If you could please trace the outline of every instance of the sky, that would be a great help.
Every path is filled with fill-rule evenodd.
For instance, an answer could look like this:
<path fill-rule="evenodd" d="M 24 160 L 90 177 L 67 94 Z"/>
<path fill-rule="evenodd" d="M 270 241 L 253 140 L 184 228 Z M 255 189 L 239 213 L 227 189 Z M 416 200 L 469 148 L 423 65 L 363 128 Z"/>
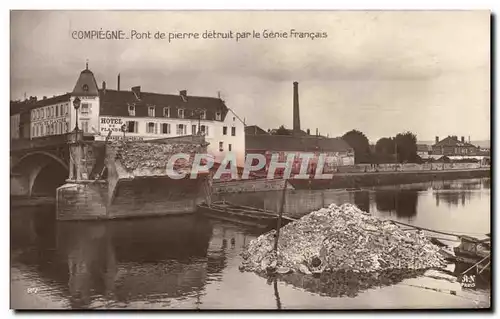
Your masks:
<path fill-rule="evenodd" d="M 116 89 L 117 75 L 121 73 L 121 90 L 140 85 L 142 91 L 175 94 L 184 89 L 191 95 L 217 97 L 219 93 L 229 107 L 250 125 L 258 125 L 263 128 L 292 127 L 293 81 L 299 81 L 301 128 L 331 136 L 340 136 L 352 129 L 360 130 L 372 141 L 406 131 L 414 132 L 419 140 L 434 140 L 434 136 L 462 135 L 477 140 L 490 139 L 490 13 L 486 11 L 241 11 L 184 12 L 157 11 L 12 11 L 11 19 L 11 99 L 22 99 L 26 96 L 52 96 L 72 91 L 77 79 L 87 60 L 99 85 L 105 80 L 108 88 Z M 74 31 L 121 30 L 129 37 L 132 30 L 140 32 L 197 32 L 201 34 L 207 30 L 219 32 L 259 32 L 262 38 L 233 39 L 181 39 L 175 40 L 145 39 L 102 40 L 96 39 L 73 39 Z M 264 30 L 289 33 L 291 29 L 303 32 L 326 32 L 327 38 L 279 39 L 263 38 Z"/>

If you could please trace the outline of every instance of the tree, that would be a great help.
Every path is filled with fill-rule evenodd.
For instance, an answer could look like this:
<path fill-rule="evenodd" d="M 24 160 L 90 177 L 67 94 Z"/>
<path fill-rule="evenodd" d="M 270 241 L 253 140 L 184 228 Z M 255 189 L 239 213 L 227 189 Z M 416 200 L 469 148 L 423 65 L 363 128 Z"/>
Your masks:
<path fill-rule="evenodd" d="M 417 159 L 417 140 L 416 135 L 408 131 L 403 133 L 398 133 L 395 138 L 397 158 L 398 162 L 402 163 L 403 162 L 415 162 Z"/>
<path fill-rule="evenodd" d="M 275 135 L 290 135 L 290 132 L 283 126 L 285 125 L 282 125 L 276 130 Z"/>
<path fill-rule="evenodd" d="M 372 155 L 373 162 L 378 163 L 391 163 L 395 162 L 396 158 L 395 149 L 395 139 L 390 137 L 384 137 L 379 139 L 376 143 L 375 148 L 375 154 Z"/>
<path fill-rule="evenodd" d="M 376 143 L 375 147 L 376 153 L 381 154 L 387 155 L 391 155 L 395 154 L 395 142 L 394 138 L 386 137 L 384 137 L 379 139 Z"/>
<path fill-rule="evenodd" d="M 369 141 L 367 137 L 360 131 L 354 129 L 350 131 L 345 133 L 341 138 L 350 145 L 354 149 L 355 155 L 355 163 L 366 163 L 370 161 L 370 150 Z"/>

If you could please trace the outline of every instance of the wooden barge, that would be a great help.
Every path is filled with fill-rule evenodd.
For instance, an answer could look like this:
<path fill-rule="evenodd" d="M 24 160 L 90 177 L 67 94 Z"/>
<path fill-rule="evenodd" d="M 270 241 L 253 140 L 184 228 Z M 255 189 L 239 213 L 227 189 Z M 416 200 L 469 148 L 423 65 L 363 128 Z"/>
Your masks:
<path fill-rule="evenodd" d="M 226 201 L 217 201 L 219 202 L 214 202 L 209 205 L 205 203 L 198 205 L 198 212 L 212 218 L 222 220 L 241 225 L 267 230 L 276 228 L 278 221 L 278 213 L 253 207 L 232 204 Z M 281 225 L 283 226 L 296 220 L 296 219 L 282 215 Z"/>

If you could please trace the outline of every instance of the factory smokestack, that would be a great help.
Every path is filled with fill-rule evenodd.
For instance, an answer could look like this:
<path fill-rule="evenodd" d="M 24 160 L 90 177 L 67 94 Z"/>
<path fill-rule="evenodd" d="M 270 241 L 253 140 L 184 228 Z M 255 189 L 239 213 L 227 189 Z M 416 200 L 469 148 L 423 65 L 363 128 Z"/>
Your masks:
<path fill-rule="evenodd" d="M 118 74 L 117 81 L 117 91 L 120 91 L 120 74 Z"/>
<path fill-rule="evenodd" d="M 298 83 L 299 82 L 293 82 L 293 131 L 296 132 L 300 131 L 300 121 L 299 104 Z"/>

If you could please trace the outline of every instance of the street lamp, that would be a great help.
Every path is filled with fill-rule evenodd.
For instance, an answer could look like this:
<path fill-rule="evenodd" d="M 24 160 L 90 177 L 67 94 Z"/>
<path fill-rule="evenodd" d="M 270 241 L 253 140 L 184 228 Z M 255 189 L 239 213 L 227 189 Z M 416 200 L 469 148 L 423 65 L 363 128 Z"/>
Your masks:
<path fill-rule="evenodd" d="M 78 125 L 78 109 L 80 108 L 81 100 L 77 97 L 76 97 L 73 102 L 74 110 L 75 108 L 76 118 L 76 122 L 75 129 L 78 133 L 79 130 Z"/>

